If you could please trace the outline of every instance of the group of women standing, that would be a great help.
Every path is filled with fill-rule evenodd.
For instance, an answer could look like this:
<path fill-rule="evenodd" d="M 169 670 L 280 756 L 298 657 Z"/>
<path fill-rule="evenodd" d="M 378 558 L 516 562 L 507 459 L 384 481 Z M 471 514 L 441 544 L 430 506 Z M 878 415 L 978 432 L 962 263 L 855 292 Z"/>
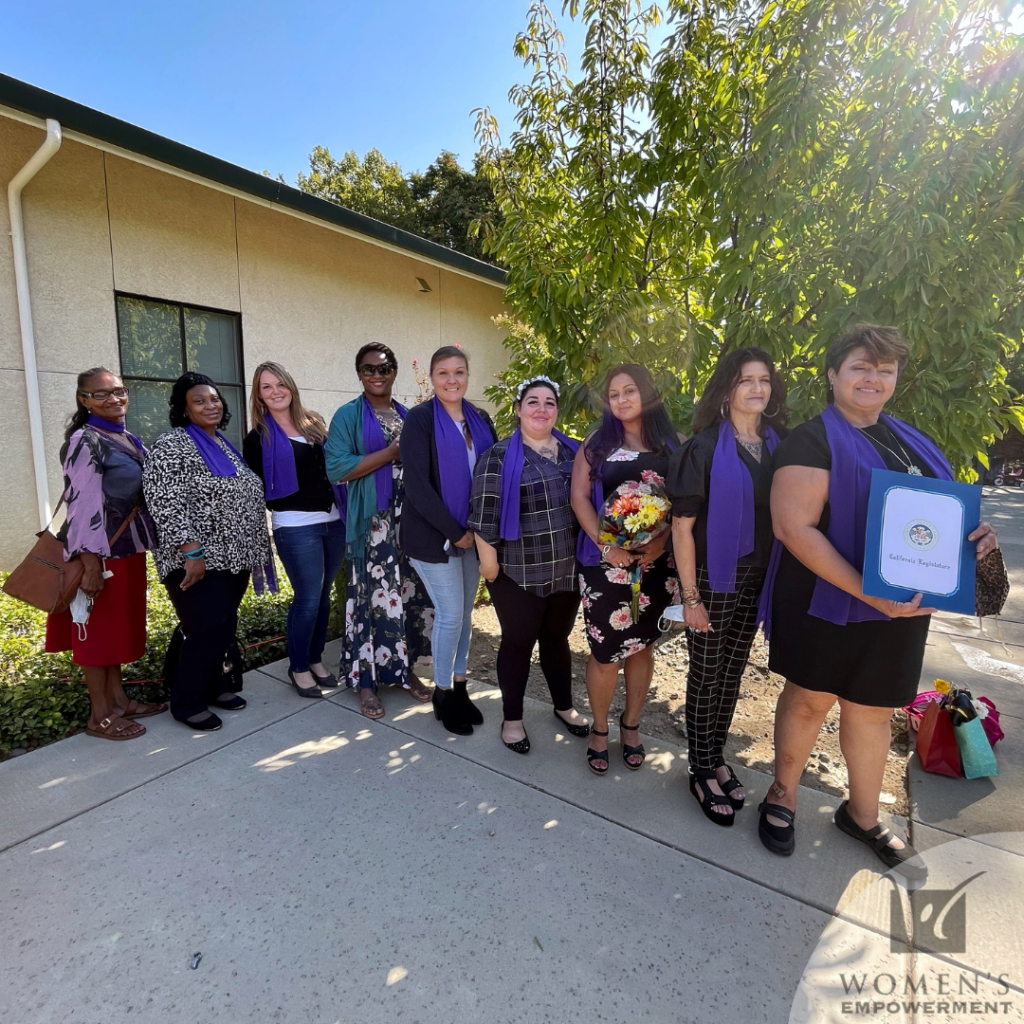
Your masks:
<path fill-rule="evenodd" d="M 87 637 L 65 617 L 51 616 L 48 649 L 71 649 L 86 673 L 92 704 L 89 734 L 127 740 L 145 732 L 136 719 L 166 710 L 125 697 L 119 666 L 140 656 L 145 642 L 145 550 L 150 550 L 181 622 L 168 655 L 173 716 L 195 730 L 220 728 L 217 709 L 244 708 L 236 629 L 238 605 L 249 581 L 274 583 L 265 509 L 271 513 L 275 544 L 295 593 L 288 620 L 289 676 L 298 694 L 314 698 L 340 682 L 357 690 L 363 715 L 383 717 L 380 685 L 404 687 L 453 733 L 467 735 L 484 720 L 466 688 L 473 608 L 482 574 L 502 629 L 496 672 L 502 696 L 501 740 L 515 753 L 529 753 L 522 703 L 536 647 L 559 727 L 588 740 L 586 763 L 597 776 L 610 770 L 608 717 L 622 664 L 626 704 L 617 724 L 624 767 L 639 770 L 646 754 L 638 732 L 667 608 L 681 605 L 690 652 L 686 705 L 690 790 L 708 820 L 730 827 L 745 802 L 745 788 L 723 756 L 744 669 L 759 622 L 770 641 L 769 667 L 787 680 L 776 711 L 776 775 L 759 811 L 758 834 L 769 851 L 787 856 L 794 849 L 797 784 L 826 714 L 839 700 L 841 746 L 848 765 L 850 796 L 835 814 L 837 826 L 909 876 L 919 873 L 911 848 L 878 821 L 891 713 L 916 695 L 931 608 L 864 595 L 861 577 L 871 468 L 952 479 L 949 463 L 928 436 L 882 412 L 910 355 L 897 329 L 859 324 L 835 340 L 827 351 L 828 406 L 787 435 L 786 385 L 766 352 L 747 346 L 722 355 L 698 405 L 691 439 L 675 430 L 649 372 L 635 363 L 614 367 L 604 380 L 602 421 L 582 442 L 557 431 L 560 384 L 543 376 L 522 381 L 515 394 L 516 430 L 500 440 L 488 415 L 466 399 L 470 362 L 460 347 L 442 347 L 430 359 L 432 398 L 408 410 L 391 397 L 399 363 L 387 345 L 368 343 L 355 356 L 363 394 L 337 411 L 330 425 L 304 407 L 294 380 L 279 363 L 261 363 L 253 378 L 250 431 L 239 454 L 220 432 L 230 413 L 210 379 L 187 373 L 173 386 L 170 426 L 149 452 L 123 428 L 128 389 L 102 367 L 79 377 L 78 405 L 63 452 L 67 490 L 66 552 L 87 564 L 82 588 L 94 601 Z M 602 542 L 599 517 L 606 495 L 643 484 L 663 490 L 671 502 L 671 530 L 633 551 Z M 322 662 L 334 576 L 347 558 L 345 636 L 338 678 Z M 593 724 L 573 708 L 570 637 L 581 603 L 590 653 L 585 675 Z M 971 534 L 980 560 L 997 542 L 984 522 Z M 428 689 L 412 671 L 419 656 L 433 656 L 434 686 Z"/>

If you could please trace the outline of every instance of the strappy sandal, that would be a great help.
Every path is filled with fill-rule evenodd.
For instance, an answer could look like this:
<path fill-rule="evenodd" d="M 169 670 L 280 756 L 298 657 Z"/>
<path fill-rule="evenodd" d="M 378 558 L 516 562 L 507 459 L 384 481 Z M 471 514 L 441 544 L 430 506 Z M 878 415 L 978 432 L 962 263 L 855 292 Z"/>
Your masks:
<path fill-rule="evenodd" d="M 413 697 L 419 702 L 426 703 L 432 701 L 432 691 L 414 674 L 410 672 L 408 676 L 406 688 Z"/>
<path fill-rule="evenodd" d="M 586 754 L 590 770 L 598 775 L 602 775 L 606 774 L 609 768 L 609 752 L 607 748 L 602 751 L 597 751 L 592 748 L 588 747 Z M 601 731 L 591 726 L 591 734 L 595 736 L 601 736 L 608 737 L 609 731 Z M 604 761 L 604 767 L 597 767 L 594 763 L 598 761 Z"/>
<path fill-rule="evenodd" d="M 359 698 L 360 710 L 365 717 L 376 720 L 384 717 L 385 710 L 376 693 L 370 687 L 360 687 L 359 692 Z"/>
<path fill-rule="evenodd" d="M 834 822 L 841 831 L 869 846 L 889 869 L 896 871 L 909 881 L 925 881 L 929 872 L 924 864 L 911 864 L 907 862 L 919 857 L 918 852 L 904 840 L 904 847 L 900 849 L 890 845 L 890 840 L 898 837 L 886 826 L 880 823 L 868 830 L 860 828 L 848 812 L 848 801 L 843 801 L 835 813 Z"/>
<path fill-rule="evenodd" d="M 147 728 L 121 716 L 113 715 L 105 718 L 94 728 L 87 725 L 86 730 L 87 735 L 98 738 L 116 741 L 129 740 L 140 737 L 146 733 Z"/>
<path fill-rule="evenodd" d="M 759 819 L 758 832 L 761 842 L 768 850 L 781 856 L 790 856 L 795 848 L 795 812 L 781 805 L 764 801 L 758 806 Z M 767 820 L 769 815 L 778 817 L 787 823 L 783 826 L 775 825 Z"/>
<path fill-rule="evenodd" d="M 689 771 L 689 790 L 697 800 L 704 816 L 717 825 L 724 827 L 731 827 L 735 821 L 735 814 L 716 811 L 715 807 L 732 807 L 732 802 L 727 796 L 714 793 L 710 788 L 710 781 L 717 781 L 716 769 L 702 769 L 696 768 Z M 698 792 L 698 779 L 702 784 Z"/>
<path fill-rule="evenodd" d="M 642 766 L 645 760 L 646 752 L 642 743 L 634 746 L 627 744 L 622 737 L 622 731 L 639 731 L 639 722 L 634 727 L 628 727 L 624 725 L 624 713 L 619 717 L 620 735 L 620 739 L 623 760 L 627 768 L 634 771 L 639 770 Z M 640 761 L 636 763 L 631 762 L 628 758 L 640 756 Z"/>
<path fill-rule="evenodd" d="M 147 703 L 139 702 L 133 699 L 129 699 L 128 707 L 125 711 L 120 713 L 120 717 L 127 719 L 135 719 L 153 716 L 164 713 L 169 709 L 167 703 Z M 131 711 L 132 704 L 136 707 L 136 711 Z"/>
<path fill-rule="evenodd" d="M 731 766 L 721 759 L 719 764 L 715 765 L 716 777 L 718 769 L 724 767 L 727 771 L 729 775 L 729 779 L 724 782 L 718 779 L 719 785 L 725 795 L 735 811 L 743 808 L 746 796 L 738 798 L 731 796 L 738 789 L 744 788 Z"/>

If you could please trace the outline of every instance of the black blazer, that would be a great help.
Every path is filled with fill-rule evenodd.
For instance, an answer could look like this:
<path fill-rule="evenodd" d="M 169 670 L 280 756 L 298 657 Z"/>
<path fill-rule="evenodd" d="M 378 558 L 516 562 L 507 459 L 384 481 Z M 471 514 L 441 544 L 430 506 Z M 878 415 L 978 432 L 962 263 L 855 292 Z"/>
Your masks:
<path fill-rule="evenodd" d="M 441 494 L 439 465 L 434 433 L 434 413 L 432 399 L 411 408 L 403 425 L 400 446 L 404 475 L 405 498 L 401 518 L 401 545 L 406 556 L 432 563 L 448 562 L 449 554 L 444 547 L 446 541 L 453 545 L 467 532 L 448 511 Z M 486 412 L 474 406 L 487 423 L 494 441 L 498 440 L 492 420 Z"/>

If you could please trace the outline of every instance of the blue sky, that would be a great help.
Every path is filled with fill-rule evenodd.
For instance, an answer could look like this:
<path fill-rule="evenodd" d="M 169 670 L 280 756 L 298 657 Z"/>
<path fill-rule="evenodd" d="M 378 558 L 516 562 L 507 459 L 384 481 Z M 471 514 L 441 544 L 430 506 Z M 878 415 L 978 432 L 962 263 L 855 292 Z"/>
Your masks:
<path fill-rule="evenodd" d="M 0 71 L 249 168 L 280 173 L 292 184 L 315 144 L 326 145 L 336 154 L 375 147 L 408 171 L 424 169 L 442 149 L 454 150 L 468 167 L 476 150 L 470 111 L 477 106 L 493 106 L 506 136 L 513 126 L 506 92 L 526 74 L 511 50 L 515 35 L 526 24 L 527 0 L 373 0 L 363 2 L 178 0 L 174 4 L 118 0 L 22 2 L 3 4 Z M 563 30 L 574 53 L 580 50 L 582 31 L 566 19 Z"/>

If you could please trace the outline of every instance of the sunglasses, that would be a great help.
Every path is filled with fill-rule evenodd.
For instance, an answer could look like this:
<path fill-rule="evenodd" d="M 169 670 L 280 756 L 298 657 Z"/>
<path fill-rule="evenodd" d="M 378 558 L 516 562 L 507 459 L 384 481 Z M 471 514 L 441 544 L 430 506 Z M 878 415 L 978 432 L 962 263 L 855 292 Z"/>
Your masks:
<path fill-rule="evenodd" d="M 387 376 L 398 368 L 393 364 L 388 362 L 374 364 L 366 363 L 360 364 L 358 369 L 361 376 L 366 377 L 371 377 L 376 375 L 383 376 Z"/>
<path fill-rule="evenodd" d="M 128 388 L 123 386 L 109 390 L 99 390 L 91 392 L 83 390 L 78 391 L 78 395 L 89 398 L 92 400 L 101 402 L 105 401 L 112 396 L 118 399 L 128 398 L 129 392 Z"/>

